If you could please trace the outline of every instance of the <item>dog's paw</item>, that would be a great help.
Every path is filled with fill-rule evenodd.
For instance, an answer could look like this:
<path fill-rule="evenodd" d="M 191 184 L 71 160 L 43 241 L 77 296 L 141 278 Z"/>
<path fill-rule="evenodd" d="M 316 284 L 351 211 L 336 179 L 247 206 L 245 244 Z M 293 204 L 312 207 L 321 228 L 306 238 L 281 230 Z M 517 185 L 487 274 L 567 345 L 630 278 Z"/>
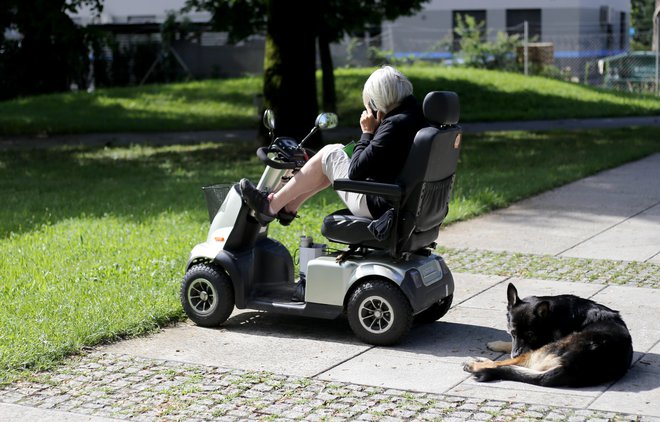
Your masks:
<path fill-rule="evenodd" d="M 478 382 L 487 382 L 492 380 L 489 367 L 484 365 L 488 365 L 488 362 L 493 362 L 487 359 L 479 359 L 479 361 L 476 360 L 464 363 L 463 370 L 468 373 L 472 374 L 473 379 Z"/>
<path fill-rule="evenodd" d="M 475 372 L 474 365 L 477 362 L 473 361 L 469 361 L 471 362 L 464 362 L 463 365 L 463 370 L 466 372 L 473 373 Z"/>
<path fill-rule="evenodd" d="M 485 358 L 481 357 L 477 357 L 470 361 L 463 363 L 463 370 L 473 374 L 477 372 L 486 364 L 492 363 L 492 360 Z"/>
<path fill-rule="evenodd" d="M 492 351 L 494 352 L 511 353 L 512 347 L 512 342 L 498 341 L 487 342 L 487 348 Z"/>

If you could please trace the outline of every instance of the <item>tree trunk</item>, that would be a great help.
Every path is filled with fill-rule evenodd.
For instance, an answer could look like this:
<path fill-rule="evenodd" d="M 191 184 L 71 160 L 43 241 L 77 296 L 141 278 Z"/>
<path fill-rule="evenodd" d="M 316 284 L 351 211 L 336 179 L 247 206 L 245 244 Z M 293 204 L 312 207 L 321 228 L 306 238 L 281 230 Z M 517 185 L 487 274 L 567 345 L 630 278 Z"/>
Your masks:
<path fill-rule="evenodd" d="M 80 29 L 76 27 L 69 16 L 63 11 L 65 0 L 54 0 L 46 2 L 28 1 L 23 0 L 16 8 L 16 25 L 24 37 L 21 42 L 21 46 L 16 56 L 16 62 L 12 64 L 18 85 L 17 90 L 19 95 L 31 95 L 64 91 L 68 90 L 70 82 L 75 79 L 81 69 L 82 60 L 79 59 L 86 51 Z"/>
<path fill-rule="evenodd" d="M 336 95 L 334 75 L 334 66 L 330 49 L 330 43 L 325 31 L 321 30 L 318 41 L 320 61 L 322 72 L 322 87 L 323 111 L 330 112 L 336 112 Z"/>
<path fill-rule="evenodd" d="M 316 35 L 315 26 L 316 2 L 305 0 L 270 0 L 265 51 L 264 74 L 264 106 L 275 111 L 276 123 L 275 135 L 293 137 L 300 141 L 313 127 L 318 110 L 316 83 L 316 51 L 315 47 Z M 319 135 L 305 144 L 311 148 L 318 148 L 321 144 Z"/>

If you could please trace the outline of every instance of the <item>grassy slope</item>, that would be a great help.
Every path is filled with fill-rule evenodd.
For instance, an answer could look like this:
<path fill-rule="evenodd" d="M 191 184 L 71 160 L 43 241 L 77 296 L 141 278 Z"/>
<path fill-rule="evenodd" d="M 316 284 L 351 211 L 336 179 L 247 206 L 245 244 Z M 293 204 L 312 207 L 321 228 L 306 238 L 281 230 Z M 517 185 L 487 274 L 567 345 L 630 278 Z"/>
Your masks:
<path fill-rule="evenodd" d="M 262 82 L 260 78 L 246 78 L 202 81 L 187 83 L 97 90 L 93 95 L 82 92 L 40 96 L 0 103 L 0 135 L 141 131 L 165 131 L 254 128 L 257 122 L 253 96 L 261 91 Z M 463 122 L 484 121 L 574 118 L 643 115 L 654 115 L 660 113 L 660 98 L 609 91 L 538 77 L 527 77 L 517 74 L 473 69 L 432 66 L 401 67 L 413 82 L 418 97 L 431 90 L 452 90 L 459 94 L 461 101 L 461 118 Z M 346 126 L 357 125 L 355 117 L 360 111 L 362 86 L 372 69 L 339 69 L 335 72 L 340 124 Z"/>
<path fill-rule="evenodd" d="M 252 96 L 261 89 L 261 81 L 254 78 L 200 81 L 187 83 L 106 89 L 100 89 L 92 94 L 84 92 L 45 95 L 0 102 L 0 135 L 105 132 L 139 132 L 243 128 L 255 126 L 256 119 Z"/>

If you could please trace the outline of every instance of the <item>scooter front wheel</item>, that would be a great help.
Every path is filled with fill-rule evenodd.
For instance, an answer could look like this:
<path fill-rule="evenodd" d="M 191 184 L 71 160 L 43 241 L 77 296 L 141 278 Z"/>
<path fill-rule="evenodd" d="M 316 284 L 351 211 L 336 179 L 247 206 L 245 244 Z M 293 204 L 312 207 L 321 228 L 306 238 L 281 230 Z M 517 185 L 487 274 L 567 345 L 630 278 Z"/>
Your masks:
<path fill-rule="evenodd" d="M 188 317 L 196 324 L 205 327 L 215 327 L 225 322 L 233 310 L 235 302 L 233 286 L 228 276 L 222 271 L 208 264 L 199 264 L 190 268 L 186 273 L 181 284 L 180 297 L 183 308 Z"/>
<path fill-rule="evenodd" d="M 347 307 L 347 315 L 350 327 L 357 337 L 369 344 L 385 346 L 397 343 L 410 330 L 412 323 L 412 309 L 407 299 L 401 290 L 393 283 L 378 279 L 374 279 L 363 282 L 351 295 Z"/>

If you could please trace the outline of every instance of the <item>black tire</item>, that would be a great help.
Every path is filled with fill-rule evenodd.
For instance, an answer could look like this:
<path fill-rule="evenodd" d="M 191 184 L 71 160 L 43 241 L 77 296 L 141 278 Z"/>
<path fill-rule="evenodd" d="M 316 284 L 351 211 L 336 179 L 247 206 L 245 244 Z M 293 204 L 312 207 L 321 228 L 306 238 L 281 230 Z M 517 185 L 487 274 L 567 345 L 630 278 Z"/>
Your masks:
<path fill-rule="evenodd" d="M 453 299 L 453 294 L 435 303 L 425 310 L 414 316 L 414 324 L 426 324 L 434 322 L 438 320 L 446 314 L 449 310 L 451 306 Z"/>
<path fill-rule="evenodd" d="M 233 311 L 235 302 L 233 286 L 229 278 L 224 272 L 206 264 L 199 264 L 190 268 L 184 276 L 181 286 L 180 297 L 183 308 L 188 317 L 196 324 L 205 327 L 215 327 L 226 321 Z"/>
<path fill-rule="evenodd" d="M 347 307 L 347 316 L 350 327 L 356 336 L 361 340 L 369 344 L 383 346 L 392 345 L 399 342 L 410 329 L 412 324 L 412 309 L 408 300 L 399 287 L 390 282 L 377 279 L 373 279 L 364 282 L 358 288 L 354 290 L 349 299 Z"/>

